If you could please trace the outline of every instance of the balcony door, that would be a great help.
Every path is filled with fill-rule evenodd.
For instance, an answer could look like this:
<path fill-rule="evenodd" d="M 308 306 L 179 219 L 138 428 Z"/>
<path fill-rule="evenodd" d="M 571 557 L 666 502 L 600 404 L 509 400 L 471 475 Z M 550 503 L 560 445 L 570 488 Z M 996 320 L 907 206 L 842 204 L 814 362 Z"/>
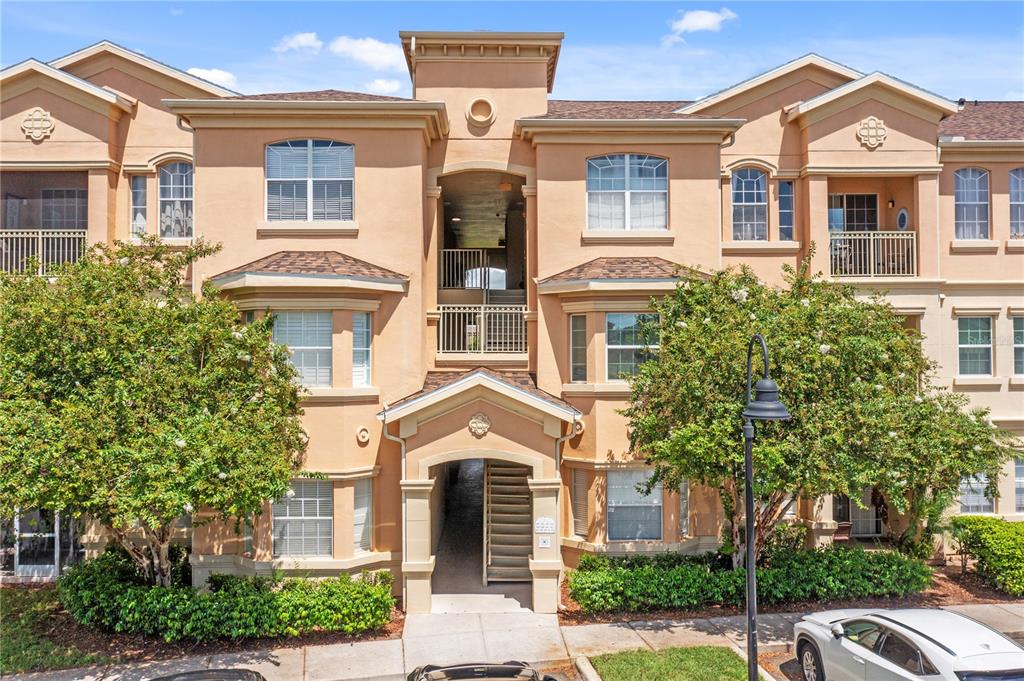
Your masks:
<path fill-rule="evenodd" d="M 883 525 L 880 509 L 872 503 L 872 491 L 868 489 L 862 492 L 860 500 L 863 506 L 853 503 L 846 495 L 836 495 L 833 499 L 833 519 L 838 522 L 851 522 L 851 529 L 850 536 L 855 537 L 878 537 L 882 535 Z"/>
<path fill-rule="evenodd" d="M 828 198 L 828 223 L 830 232 L 872 232 L 878 230 L 878 194 L 830 194 Z"/>
<path fill-rule="evenodd" d="M 64 568 L 80 559 L 80 547 L 73 519 L 69 517 L 61 519 L 61 515 L 45 509 L 39 509 L 16 514 L 15 519 L 15 543 L 14 566 L 16 576 L 32 578 L 56 578 Z"/>

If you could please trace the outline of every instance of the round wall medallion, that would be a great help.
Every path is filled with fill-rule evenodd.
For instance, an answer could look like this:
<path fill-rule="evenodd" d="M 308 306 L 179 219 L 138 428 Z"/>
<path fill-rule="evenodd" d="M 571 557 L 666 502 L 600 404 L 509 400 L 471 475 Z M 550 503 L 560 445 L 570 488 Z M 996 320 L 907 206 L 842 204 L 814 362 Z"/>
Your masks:
<path fill-rule="evenodd" d="M 491 125 L 495 121 L 496 112 L 494 103 L 489 98 L 483 97 L 477 97 L 470 101 L 467 107 L 466 116 L 470 124 L 483 127 Z"/>
<path fill-rule="evenodd" d="M 480 438 L 487 434 L 491 426 L 491 421 L 487 415 L 482 412 L 478 412 L 471 417 L 468 423 L 469 431 L 476 437 Z"/>
<path fill-rule="evenodd" d="M 364 426 L 360 426 L 357 430 L 356 436 L 359 443 L 364 444 L 368 443 L 370 439 L 370 434 L 368 428 Z"/>

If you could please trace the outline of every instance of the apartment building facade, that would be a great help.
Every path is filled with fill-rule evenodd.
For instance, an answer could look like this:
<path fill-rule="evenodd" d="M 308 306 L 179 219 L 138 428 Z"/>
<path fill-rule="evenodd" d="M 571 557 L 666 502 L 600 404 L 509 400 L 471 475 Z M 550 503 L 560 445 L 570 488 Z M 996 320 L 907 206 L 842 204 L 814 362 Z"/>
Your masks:
<path fill-rule="evenodd" d="M 412 99 L 333 91 L 238 95 L 106 42 L 49 63 L 28 61 L 0 73 L 0 183 L 4 200 L 0 268 L 22 272 L 31 255 L 48 264 L 78 257 L 88 244 L 154 234 L 174 244 L 202 238 L 225 247 L 192 269 L 194 290 L 211 281 L 249 317 L 275 314 L 275 339 L 288 345 L 306 388 L 307 469 L 324 473 L 325 480 L 296 480 L 288 497 L 269 505 L 248 531 L 204 523 L 191 532 L 196 584 L 212 572 L 263 573 L 275 569 L 313 574 L 392 569 L 408 612 L 429 612 L 440 571 L 437 554 L 447 519 L 469 513 L 481 516 L 481 536 L 469 542 L 482 584 L 526 583 L 530 608 L 555 612 L 563 570 L 585 552 L 704 551 L 718 546 L 723 515 L 715 492 L 696 485 L 639 496 L 634 487 L 647 470 L 629 451 L 624 417 L 629 375 L 645 357 L 638 326 L 654 297 L 674 290 L 679 265 L 705 271 L 746 264 L 770 283 L 810 253 L 815 270 L 888 297 L 937 362 L 939 381 L 991 410 L 995 425 L 1024 435 L 1024 103 L 952 101 L 881 73 L 866 74 L 811 54 L 697 101 L 567 101 L 550 99 L 563 36 L 554 33 L 402 32 L 400 36 L 413 84 Z M 859 536 L 884 535 L 882 513 L 844 499 L 795 501 L 791 513 L 822 543 L 844 522 Z M 981 480 L 965 485 L 961 509 L 1024 520 L 1024 462 L 1008 465 L 996 501 L 980 495 Z M 470 508 L 449 496 L 453 478 L 466 472 L 474 461 L 483 497 Z M 51 521 L 42 550 L 60 556 L 61 530 Z"/>

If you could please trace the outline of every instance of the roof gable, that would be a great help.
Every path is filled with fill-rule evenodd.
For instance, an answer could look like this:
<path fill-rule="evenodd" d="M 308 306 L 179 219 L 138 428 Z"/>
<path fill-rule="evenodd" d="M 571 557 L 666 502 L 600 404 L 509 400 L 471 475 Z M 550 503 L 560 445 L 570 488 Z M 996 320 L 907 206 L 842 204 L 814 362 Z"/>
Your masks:
<path fill-rule="evenodd" d="M 238 289 L 262 287 L 304 287 L 365 289 L 383 292 L 404 292 L 408 282 L 408 277 L 391 270 L 335 251 L 280 251 L 213 276 L 210 280 L 221 289 Z"/>
<path fill-rule="evenodd" d="M 91 98 L 115 107 L 127 112 L 131 112 L 134 106 L 134 102 L 116 92 L 96 85 L 52 66 L 33 59 L 28 59 L 0 71 L 0 83 L 6 83 L 35 75 L 50 79 L 84 94 Z M 4 88 L 8 93 L 11 90 Z"/>
<path fill-rule="evenodd" d="M 67 70 L 99 55 L 112 55 L 191 86 L 211 95 L 219 97 L 237 95 L 238 93 L 198 77 L 179 69 L 109 41 L 105 40 L 52 61 L 50 65 L 58 69 Z"/>
<path fill-rule="evenodd" d="M 873 72 L 797 105 L 790 110 L 790 118 L 795 119 L 821 107 L 840 100 L 870 87 L 881 87 L 945 115 L 955 114 L 958 109 L 957 104 L 933 93 L 880 72 Z"/>
<path fill-rule="evenodd" d="M 816 54 L 811 53 L 791 61 L 691 103 L 678 109 L 675 113 L 686 114 L 699 113 L 712 106 L 764 85 L 779 78 L 808 67 L 816 67 L 850 80 L 860 78 L 863 74 L 851 68 L 828 59 Z"/>

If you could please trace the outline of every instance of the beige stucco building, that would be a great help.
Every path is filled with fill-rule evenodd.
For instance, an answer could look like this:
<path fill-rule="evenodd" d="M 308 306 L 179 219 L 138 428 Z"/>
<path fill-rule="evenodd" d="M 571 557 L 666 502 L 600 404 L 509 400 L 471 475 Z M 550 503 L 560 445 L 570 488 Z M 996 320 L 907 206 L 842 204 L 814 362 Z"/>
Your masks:
<path fill-rule="evenodd" d="M 326 481 L 295 481 L 292 495 L 268 507 L 249 533 L 206 523 L 192 531 L 194 576 L 200 584 L 212 570 L 255 574 L 276 568 L 313 574 L 384 568 L 394 571 L 408 612 L 429 611 L 440 583 L 471 591 L 525 583 L 525 606 L 549 613 L 558 607 L 560 575 L 582 552 L 701 551 L 717 547 L 723 515 L 716 494 L 696 485 L 640 497 L 633 487 L 645 468 L 626 451 L 626 376 L 644 356 L 635 325 L 653 297 L 674 288 L 677 265 L 707 270 L 746 264 L 771 283 L 814 248 L 815 269 L 870 291 L 882 290 L 924 338 L 942 382 L 989 409 L 997 426 L 1024 434 L 1024 103 L 953 102 L 881 73 L 865 74 L 811 54 L 698 101 L 562 101 L 549 99 L 561 47 L 561 33 L 402 33 L 401 38 L 413 84 L 412 99 L 333 91 L 239 95 L 105 42 L 47 64 L 25 61 L 0 73 L 0 181 L 3 197 L 0 267 L 17 271 L 31 255 L 48 264 L 77 257 L 87 244 L 153 233 L 175 244 L 202 237 L 225 247 L 191 272 L 195 289 L 211 280 L 248 315 L 276 314 L 275 338 L 289 345 L 309 392 L 304 405 L 309 443 L 306 468 L 326 474 Z M 793 512 L 824 543 L 841 521 L 862 537 L 884 534 L 880 514 L 842 499 L 794 503 Z M 964 492 L 964 510 L 1024 519 L 1024 463 L 1008 465 L 995 502 Z M 445 529 L 464 553 L 446 558 Z"/>

